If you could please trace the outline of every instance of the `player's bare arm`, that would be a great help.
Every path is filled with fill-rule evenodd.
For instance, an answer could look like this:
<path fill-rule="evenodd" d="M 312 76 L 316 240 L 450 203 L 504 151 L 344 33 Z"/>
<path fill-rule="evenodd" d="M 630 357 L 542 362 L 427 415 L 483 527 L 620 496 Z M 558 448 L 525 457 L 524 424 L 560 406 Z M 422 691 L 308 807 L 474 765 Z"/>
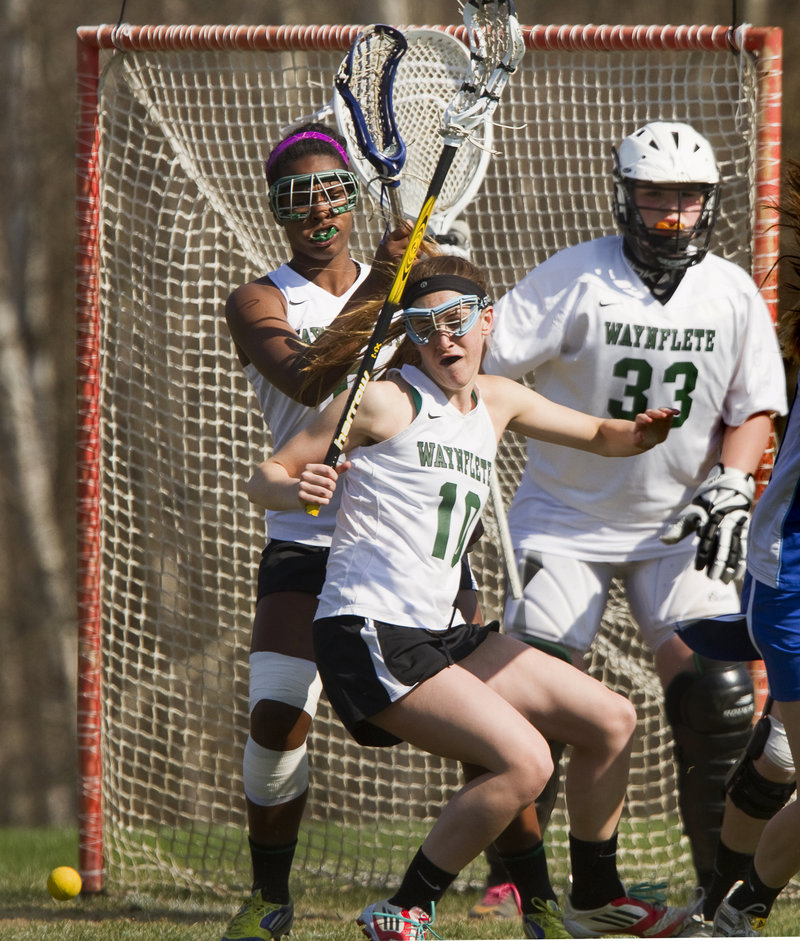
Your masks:
<path fill-rule="evenodd" d="M 349 468 L 349 462 L 340 463 L 334 470 L 324 463 L 324 458 L 342 410 L 346 405 L 348 394 L 343 391 L 324 409 L 307 428 L 300 431 L 270 458 L 257 466 L 246 487 L 249 500 L 262 507 L 274 510 L 295 509 L 308 503 L 324 505 L 330 502 L 339 475 Z M 409 425 L 414 416 L 413 402 L 404 382 L 389 381 L 368 383 L 348 436 L 347 444 L 348 450 L 390 438 Z"/>
<path fill-rule="evenodd" d="M 742 425 L 725 427 L 720 458 L 721 463 L 727 468 L 735 468 L 745 473 L 754 474 L 760 465 L 763 456 L 768 447 L 772 426 L 772 417 L 770 413 L 762 412 L 750 416 Z"/>
<path fill-rule="evenodd" d="M 239 358 L 243 365 L 253 363 L 260 373 L 285 394 L 294 397 L 299 386 L 297 364 L 301 351 L 306 346 L 288 322 L 284 298 L 280 291 L 266 279 L 260 279 L 241 286 L 231 293 L 226 304 L 226 318 Z"/>
<path fill-rule="evenodd" d="M 277 388 L 286 395 L 309 406 L 315 405 L 335 388 L 344 377 L 345 369 L 334 369 L 326 376 L 315 375 L 318 380 L 312 391 L 302 392 L 304 359 L 311 346 L 300 338 L 287 319 L 285 299 L 280 291 L 265 277 L 240 286 L 229 296 L 225 309 L 226 319 L 242 365 L 250 363 Z M 344 316 L 367 297 L 385 289 L 392 271 L 404 252 L 408 242 L 409 226 L 403 224 L 385 235 L 377 250 L 371 271 L 340 312 L 339 317 Z M 348 258 L 346 270 L 325 272 L 313 281 L 334 295 L 342 295 L 352 286 L 355 270 Z"/>
<path fill-rule="evenodd" d="M 495 425 L 501 433 L 504 427 L 534 439 L 613 457 L 631 456 L 651 448 L 666 439 L 677 410 L 670 408 L 649 409 L 637 415 L 635 421 L 599 418 L 555 403 L 522 384 L 499 377 L 481 375 L 479 384 L 495 421 Z"/>

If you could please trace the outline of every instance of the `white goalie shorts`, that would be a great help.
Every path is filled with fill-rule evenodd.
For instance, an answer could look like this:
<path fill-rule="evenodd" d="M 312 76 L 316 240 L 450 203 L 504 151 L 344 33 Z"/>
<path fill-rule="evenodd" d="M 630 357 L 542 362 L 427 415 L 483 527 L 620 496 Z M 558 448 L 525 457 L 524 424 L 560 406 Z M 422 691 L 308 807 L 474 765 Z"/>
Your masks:
<path fill-rule="evenodd" d="M 686 550 L 652 559 L 622 562 L 596 562 L 527 549 L 517 550 L 515 558 L 524 588 L 522 599 L 508 598 L 505 608 L 504 631 L 528 641 L 537 638 L 584 654 L 589 650 L 598 632 L 608 600 L 612 579 L 617 578 L 623 585 L 632 614 L 645 644 L 654 651 L 673 634 L 674 625 L 677 621 L 732 613 L 740 608 L 736 584 L 724 584 L 695 569 L 695 550 L 691 541 Z"/>

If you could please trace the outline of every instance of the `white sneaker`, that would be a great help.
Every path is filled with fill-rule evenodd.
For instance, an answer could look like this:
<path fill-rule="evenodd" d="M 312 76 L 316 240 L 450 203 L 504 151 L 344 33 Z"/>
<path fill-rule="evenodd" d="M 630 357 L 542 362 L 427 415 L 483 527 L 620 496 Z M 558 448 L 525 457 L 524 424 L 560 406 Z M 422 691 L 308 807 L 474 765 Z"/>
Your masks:
<path fill-rule="evenodd" d="M 568 896 L 564 908 L 564 926 L 574 937 L 583 938 L 599 937 L 609 934 L 623 934 L 635 937 L 676 937 L 691 920 L 692 910 L 686 907 L 677 909 L 657 901 L 640 898 L 635 894 L 637 889 L 644 894 L 652 894 L 653 887 L 646 884 L 631 887 L 628 895 L 615 899 L 603 906 L 589 910 L 580 910 L 573 907 Z"/>
<path fill-rule="evenodd" d="M 717 909 L 713 923 L 714 936 L 727 937 L 760 937 L 767 920 L 765 916 L 756 914 L 753 909 L 758 906 L 751 906 L 743 910 L 735 909 L 727 900 L 723 900 Z"/>
<path fill-rule="evenodd" d="M 432 930 L 433 917 L 417 906 L 407 911 L 384 900 L 366 906 L 356 922 L 370 941 L 425 941 L 430 937 L 439 937 Z"/>

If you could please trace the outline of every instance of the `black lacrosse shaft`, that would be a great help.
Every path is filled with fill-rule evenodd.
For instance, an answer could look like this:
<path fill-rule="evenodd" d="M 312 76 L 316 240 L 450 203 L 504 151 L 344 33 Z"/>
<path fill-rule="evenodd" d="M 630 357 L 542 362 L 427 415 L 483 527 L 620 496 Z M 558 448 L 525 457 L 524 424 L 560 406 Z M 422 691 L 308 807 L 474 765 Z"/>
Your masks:
<path fill-rule="evenodd" d="M 328 466 L 335 467 L 344 448 L 352 421 L 359 405 L 366 383 L 372 378 L 373 370 L 394 315 L 401 307 L 402 295 L 426 231 L 436 200 L 440 194 L 459 145 L 446 144 L 437 162 L 424 202 L 409 238 L 409 242 L 399 265 L 387 298 L 382 307 L 377 319 L 364 356 L 355 377 L 344 409 L 324 461 Z"/>
<path fill-rule="evenodd" d="M 375 365 L 393 317 L 400 308 L 402 295 L 426 231 L 436 201 L 440 193 L 461 141 L 445 144 L 437 163 L 424 202 L 409 238 L 409 242 L 393 280 L 388 296 L 381 309 L 367 347 L 366 352 L 357 371 L 344 408 L 323 462 L 332 468 L 336 466 L 343 450 L 355 415 L 367 384 L 372 378 Z M 317 505 L 308 504 L 306 510 L 315 516 L 319 509 Z"/>

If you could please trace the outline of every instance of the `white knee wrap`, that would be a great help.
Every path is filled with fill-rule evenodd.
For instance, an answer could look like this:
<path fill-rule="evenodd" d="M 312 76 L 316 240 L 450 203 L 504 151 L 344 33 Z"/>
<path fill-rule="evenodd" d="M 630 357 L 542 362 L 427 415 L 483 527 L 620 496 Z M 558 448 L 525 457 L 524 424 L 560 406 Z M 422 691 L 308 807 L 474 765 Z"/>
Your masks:
<path fill-rule="evenodd" d="M 251 713 L 260 700 L 271 700 L 287 704 L 302 710 L 313 718 L 315 714 L 322 687 L 315 664 L 309 660 L 285 655 L 269 651 L 250 654 L 250 684 L 249 707 Z"/>
<path fill-rule="evenodd" d="M 297 749 L 286 751 L 276 751 L 262 747 L 248 737 L 244 752 L 243 769 L 244 793 L 251 802 L 260 806 L 272 806 L 290 801 L 304 793 L 308 786 L 308 757 L 305 743 Z"/>
<path fill-rule="evenodd" d="M 776 766 L 788 772 L 794 772 L 795 766 L 783 723 L 773 716 L 769 714 L 770 730 L 762 753 Z"/>

